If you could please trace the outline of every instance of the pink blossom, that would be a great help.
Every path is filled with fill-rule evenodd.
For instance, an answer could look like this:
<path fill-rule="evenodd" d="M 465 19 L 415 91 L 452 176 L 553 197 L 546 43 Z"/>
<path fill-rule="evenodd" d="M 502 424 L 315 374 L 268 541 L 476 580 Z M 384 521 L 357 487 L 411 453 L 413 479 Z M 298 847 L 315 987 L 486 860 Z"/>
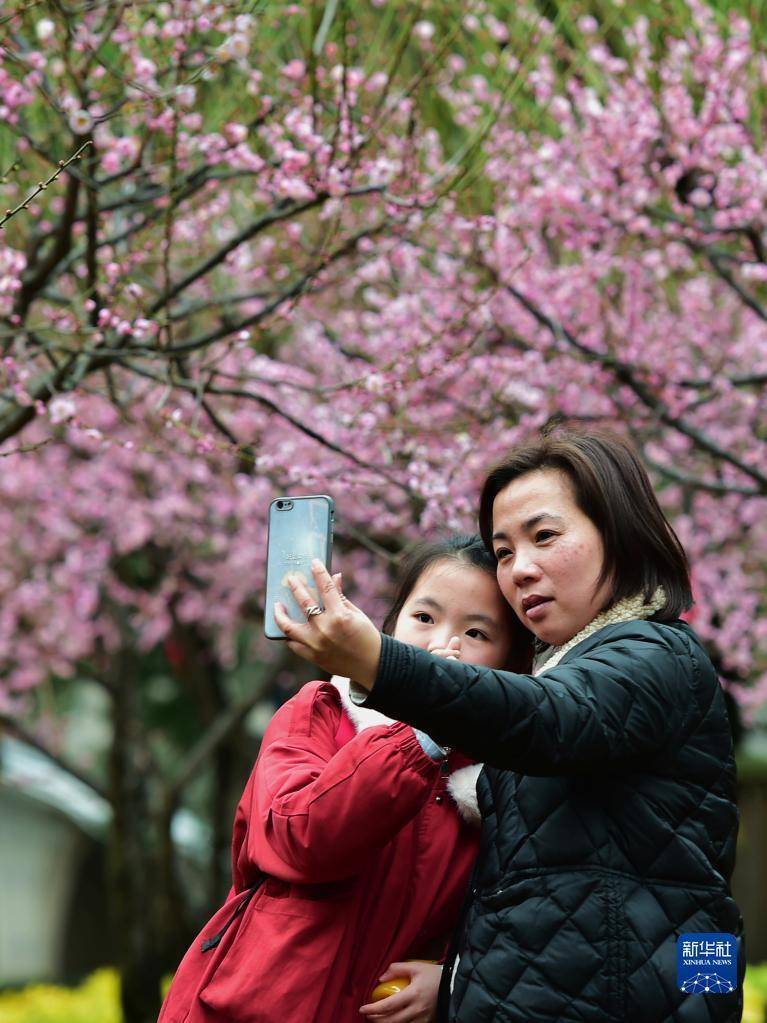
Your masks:
<path fill-rule="evenodd" d="M 86 134 L 93 127 L 94 121 L 89 111 L 83 108 L 73 110 L 69 117 L 69 124 L 73 132 L 78 135 Z"/>
<path fill-rule="evenodd" d="M 306 72 L 305 65 L 301 60 L 296 58 L 284 65 L 281 70 L 281 74 L 285 77 L 293 81 L 300 81 L 304 76 Z"/>
<path fill-rule="evenodd" d="M 56 28 L 55 23 L 50 19 L 46 18 L 42 18 L 35 24 L 35 33 L 38 39 L 41 43 L 45 43 L 51 40 L 55 34 Z"/>
<path fill-rule="evenodd" d="M 232 122 L 228 122 L 222 129 L 224 136 L 230 144 L 235 144 L 243 142 L 247 139 L 248 131 L 245 125 Z"/>
<path fill-rule="evenodd" d="M 76 414 L 77 408 L 75 401 L 69 396 L 57 396 L 51 400 L 48 406 L 48 414 L 51 422 L 55 424 L 59 424 L 71 418 Z"/>
<path fill-rule="evenodd" d="M 66 175 L 35 200 L 36 214 L 17 217 L 0 246 L 0 303 L 9 349 L 0 371 L 3 399 L 36 412 L 21 436 L 6 441 L 7 472 L 0 474 L 0 659 L 3 707 L 54 672 L 66 677 L 96 650 L 116 650 L 124 615 L 145 650 L 164 641 L 173 627 L 171 613 L 210 636 L 221 664 L 235 664 L 244 628 L 257 630 L 263 596 L 265 507 L 276 493 L 327 489 L 337 497 L 350 532 L 342 538 L 349 592 L 367 608 L 379 611 L 390 584 L 390 564 L 379 550 L 451 528 L 473 529 L 477 488 L 489 464 L 556 417 L 614 426 L 637 439 L 695 568 L 695 625 L 751 713 L 764 701 L 767 653 L 765 615 L 765 499 L 754 477 L 766 474 L 764 389 L 742 383 L 744 374 L 767 374 L 767 330 L 758 310 L 767 276 L 757 243 L 767 230 L 767 153 L 745 118 L 766 69 L 741 18 L 722 29 L 701 4 L 690 8 L 690 31 L 656 49 L 648 19 L 631 15 L 619 59 L 603 43 L 594 19 L 580 20 L 594 76 L 561 76 L 558 60 L 585 56 L 535 43 L 550 27 L 526 1 L 514 7 L 515 32 L 484 8 L 470 11 L 429 77 L 447 130 L 431 122 L 408 76 L 424 45 L 437 56 L 437 20 L 418 27 L 402 71 L 352 65 L 335 38 L 317 56 L 314 78 L 297 58 L 276 69 L 250 67 L 251 37 L 267 38 L 290 12 L 262 5 L 256 19 L 195 2 L 161 7 L 136 28 L 129 15 L 115 34 L 115 70 L 137 86 L 114 116 L 115 78 L 94 68 L 76 94 L 65 67 L 49 60 L 29 18 L 25 50 L 49 61 L 45 78 L 67 120 L 86 114 L 97 144 L 97 178 L 112 177 L 100 195 L 98 265 L 86 262 L 88 226 L 78 215 L 65 267 L 25 310 L 18 299 L 34 228 L 59 222 L 66 206 Z M 30 340 L 31 329 L 67 348 L 124 350 L 109 372 L 87 375 L 45 404 L 34 384 L 51 367 Z M 0 66 L 2 117 L 30 124 L 38 104 L 34 61 Z M 152 591 L 131 585 L 115 570 L 120 558 L 138 551 L 162 551 L 162 576 Z M 477 138 L 482 198 L 445 187 L 462 165 L 459 138 Z M 97 42 L 95 15 L 76 27 L 72 54 L 85 54 Z M 524 68 L 525 114 L 508 102 L 505 83 Z M 157 349 L 210 337 L 176 361 Z M 709 437 L 728 456 L 716 458 L 689 435 Z M 733 276 L 729 283 L 704 254 L 710 246 Z M 9 183 L 9 202 L 21 201 L 29 179 Z M 222 88 L 242 97 L 241 109 L 216 101 Z M 165 306 L 166 287 L 195 277 Z M 530 51 L 518 43 L 519 27 L 530 28 Z M 21 138 L 26 170 L 37 158 Z M 182 190 L 169 197 L 172 174 Z M 34 450 L 9 454 L 22 441 Z"/>

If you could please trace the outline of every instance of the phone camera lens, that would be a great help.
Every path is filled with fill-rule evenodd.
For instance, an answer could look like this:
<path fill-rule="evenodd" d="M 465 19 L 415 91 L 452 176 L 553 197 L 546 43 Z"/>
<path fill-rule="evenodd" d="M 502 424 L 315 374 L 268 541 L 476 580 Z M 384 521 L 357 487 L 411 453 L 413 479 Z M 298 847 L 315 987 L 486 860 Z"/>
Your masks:
<path fill-rule="evenodd" d="M 278 509 L 282 509 L 283 507 L 283 501 L 278 501 L 277 503 L 277 507 Z"/>

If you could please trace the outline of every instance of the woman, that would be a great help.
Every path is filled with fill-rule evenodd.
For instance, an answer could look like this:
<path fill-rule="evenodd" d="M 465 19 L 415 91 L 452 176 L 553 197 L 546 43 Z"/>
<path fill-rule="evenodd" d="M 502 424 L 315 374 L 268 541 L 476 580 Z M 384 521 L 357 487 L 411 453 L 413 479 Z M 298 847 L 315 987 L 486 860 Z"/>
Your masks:
<path fill-rule="evenodd" d="M 735 770 L 728 721 L 716 674 L 697 637 L 678 616 L 692 604 L 688 567 L 681 545 L 662 513 L 638 456 L 628 444 L 610 435 L 563 433 L 520 447 L 487 477 L 480 501 L 480 533 L 496 557 L 499 586 L 510 605 L 537 638 L 540 653 L 533 676 L 435 660 L 426 652 L 381 636 L 317 565 L 315 573 L 327 611 L 303 623 L 292 623 L 281 607 L 278 620 L 295 651 L 329 670 L 342 671 L 370 694 L 365 702 L 487 763 L 477 785 L 483 830 L 467 913 L 457 938 L 459 958 L 442 993 L 450 1023 L 618 1023 L 732 1023 L 741 1017 L 744 956 L 739 946 L 739 983 L 730 994 L 686 994 L 677 988 L 677 939 L 683 933 L 718 932 L 735 934 L 741 946 L 742 921 L 729 889 L 736 842 Z M 301 608 L 307 607 L 307 591 L 297 582 L 292 586 Z"/>
<path fill-rule="evenodd" d="M 175 977 L 159 1019 L 167 1023 L 361 1023 L 360 1012 L 382 1023 L 404 1023 L 434 1019 L 441 966 L 400 960 L 442 960 L 477 849 L 476 777 L 480 769 L 459 752 L 442 750 L 424 733 L 349 702 L 349 679 L 336 677 L 329 683 L 311 682 L 279 709 L 265 734 L 260 754 L 236 813 L 233 842 L 233 887 L 228 900 L 189 949 Z M 383 630 L 434 655 L 492 667 L 530 664 L 530 642 L 498 591 L 493 562 L 479 537 L 461 537 L 417 548 L 406 566 Z M 371 993 L 381 979 L 405 975 L 411 982 L 405 990 L 371 1004 Z"/>

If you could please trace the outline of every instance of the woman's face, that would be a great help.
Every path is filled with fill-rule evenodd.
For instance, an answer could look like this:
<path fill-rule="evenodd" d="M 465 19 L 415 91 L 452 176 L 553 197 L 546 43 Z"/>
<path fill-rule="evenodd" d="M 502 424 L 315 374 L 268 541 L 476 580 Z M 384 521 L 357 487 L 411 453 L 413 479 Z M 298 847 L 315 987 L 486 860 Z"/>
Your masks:
<path fill-rule="evenodd" d="M 504 667 L 512 649 L 508 621 L 508 609 L 493 575 L 458 559 L 446 558 L 432 564 L 422 573 L 398 615 L 393 635 L 395 639 L 432 651 L 446 648 L 452 636 L 459 636 L 461 658 L 464 662 L 491 667 Z"/>
<path fill-rule="evenodd" d="M 497 575 L 500 589 L 525 626 L 546 644 L 561 645 L 573 637 L 599 613 L 609 597 L 609 582 L 594 590 L 603 565 L 604 550 L 601 537 L 595 525 L 577 506 L 570 481 L 563 472 L 553 469 L 533 471 L 515 480 L 496 496 L 493 506 L 493 546 L 498 560 Z"/>

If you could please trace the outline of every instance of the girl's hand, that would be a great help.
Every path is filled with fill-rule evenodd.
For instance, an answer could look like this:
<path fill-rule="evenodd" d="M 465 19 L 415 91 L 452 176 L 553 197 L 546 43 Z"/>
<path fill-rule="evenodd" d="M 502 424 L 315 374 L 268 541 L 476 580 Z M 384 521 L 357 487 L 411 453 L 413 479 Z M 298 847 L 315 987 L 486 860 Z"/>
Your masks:
<path fill-rule="evenodd" d="M 442 971 L 442 966 L 423 962 L 412 961 L 401 963 L 393 963 L 381 977 L 380 982 L 399 977 L 408 977 L 410 981 L 409 985 L 401 991 L 384 999 L 364 1005 L 359 1010 L 362 1015 L 373 1023 L 432 1023 L 436 1018 L 437 1000 Z"/>
<path fill-rule="evenodd" d="M 342 592 L 340 574 L 332 577 L 321 562 L 316 559 L 312 563 L 312 572 L 324 609 L 323 613 L 307 617 L 305 622 L 295 622 L 290 618 L 284 605 L 278 602 L 274 607 L 275 621 L 286 637 L 288 647 L 295 653 L 326 671 L 351 678 L 365 689 L 371 689 L 376 677 L 381 646 L 381 639 L 377 628 L 363 612 L 349 601 Z M 317 602 L 304 582 L 295 575 L 287 579 L 297 603 L 305 613 Z"/>
<path fill-rule="evenodd" d="M 440 648 L 429 645 L 427 648 L 428 652 L 436 656 L 459 660 L 461 659 L 461 640 L 459 636 L 453 636 L 450 640 L 446 648 Z"/>

